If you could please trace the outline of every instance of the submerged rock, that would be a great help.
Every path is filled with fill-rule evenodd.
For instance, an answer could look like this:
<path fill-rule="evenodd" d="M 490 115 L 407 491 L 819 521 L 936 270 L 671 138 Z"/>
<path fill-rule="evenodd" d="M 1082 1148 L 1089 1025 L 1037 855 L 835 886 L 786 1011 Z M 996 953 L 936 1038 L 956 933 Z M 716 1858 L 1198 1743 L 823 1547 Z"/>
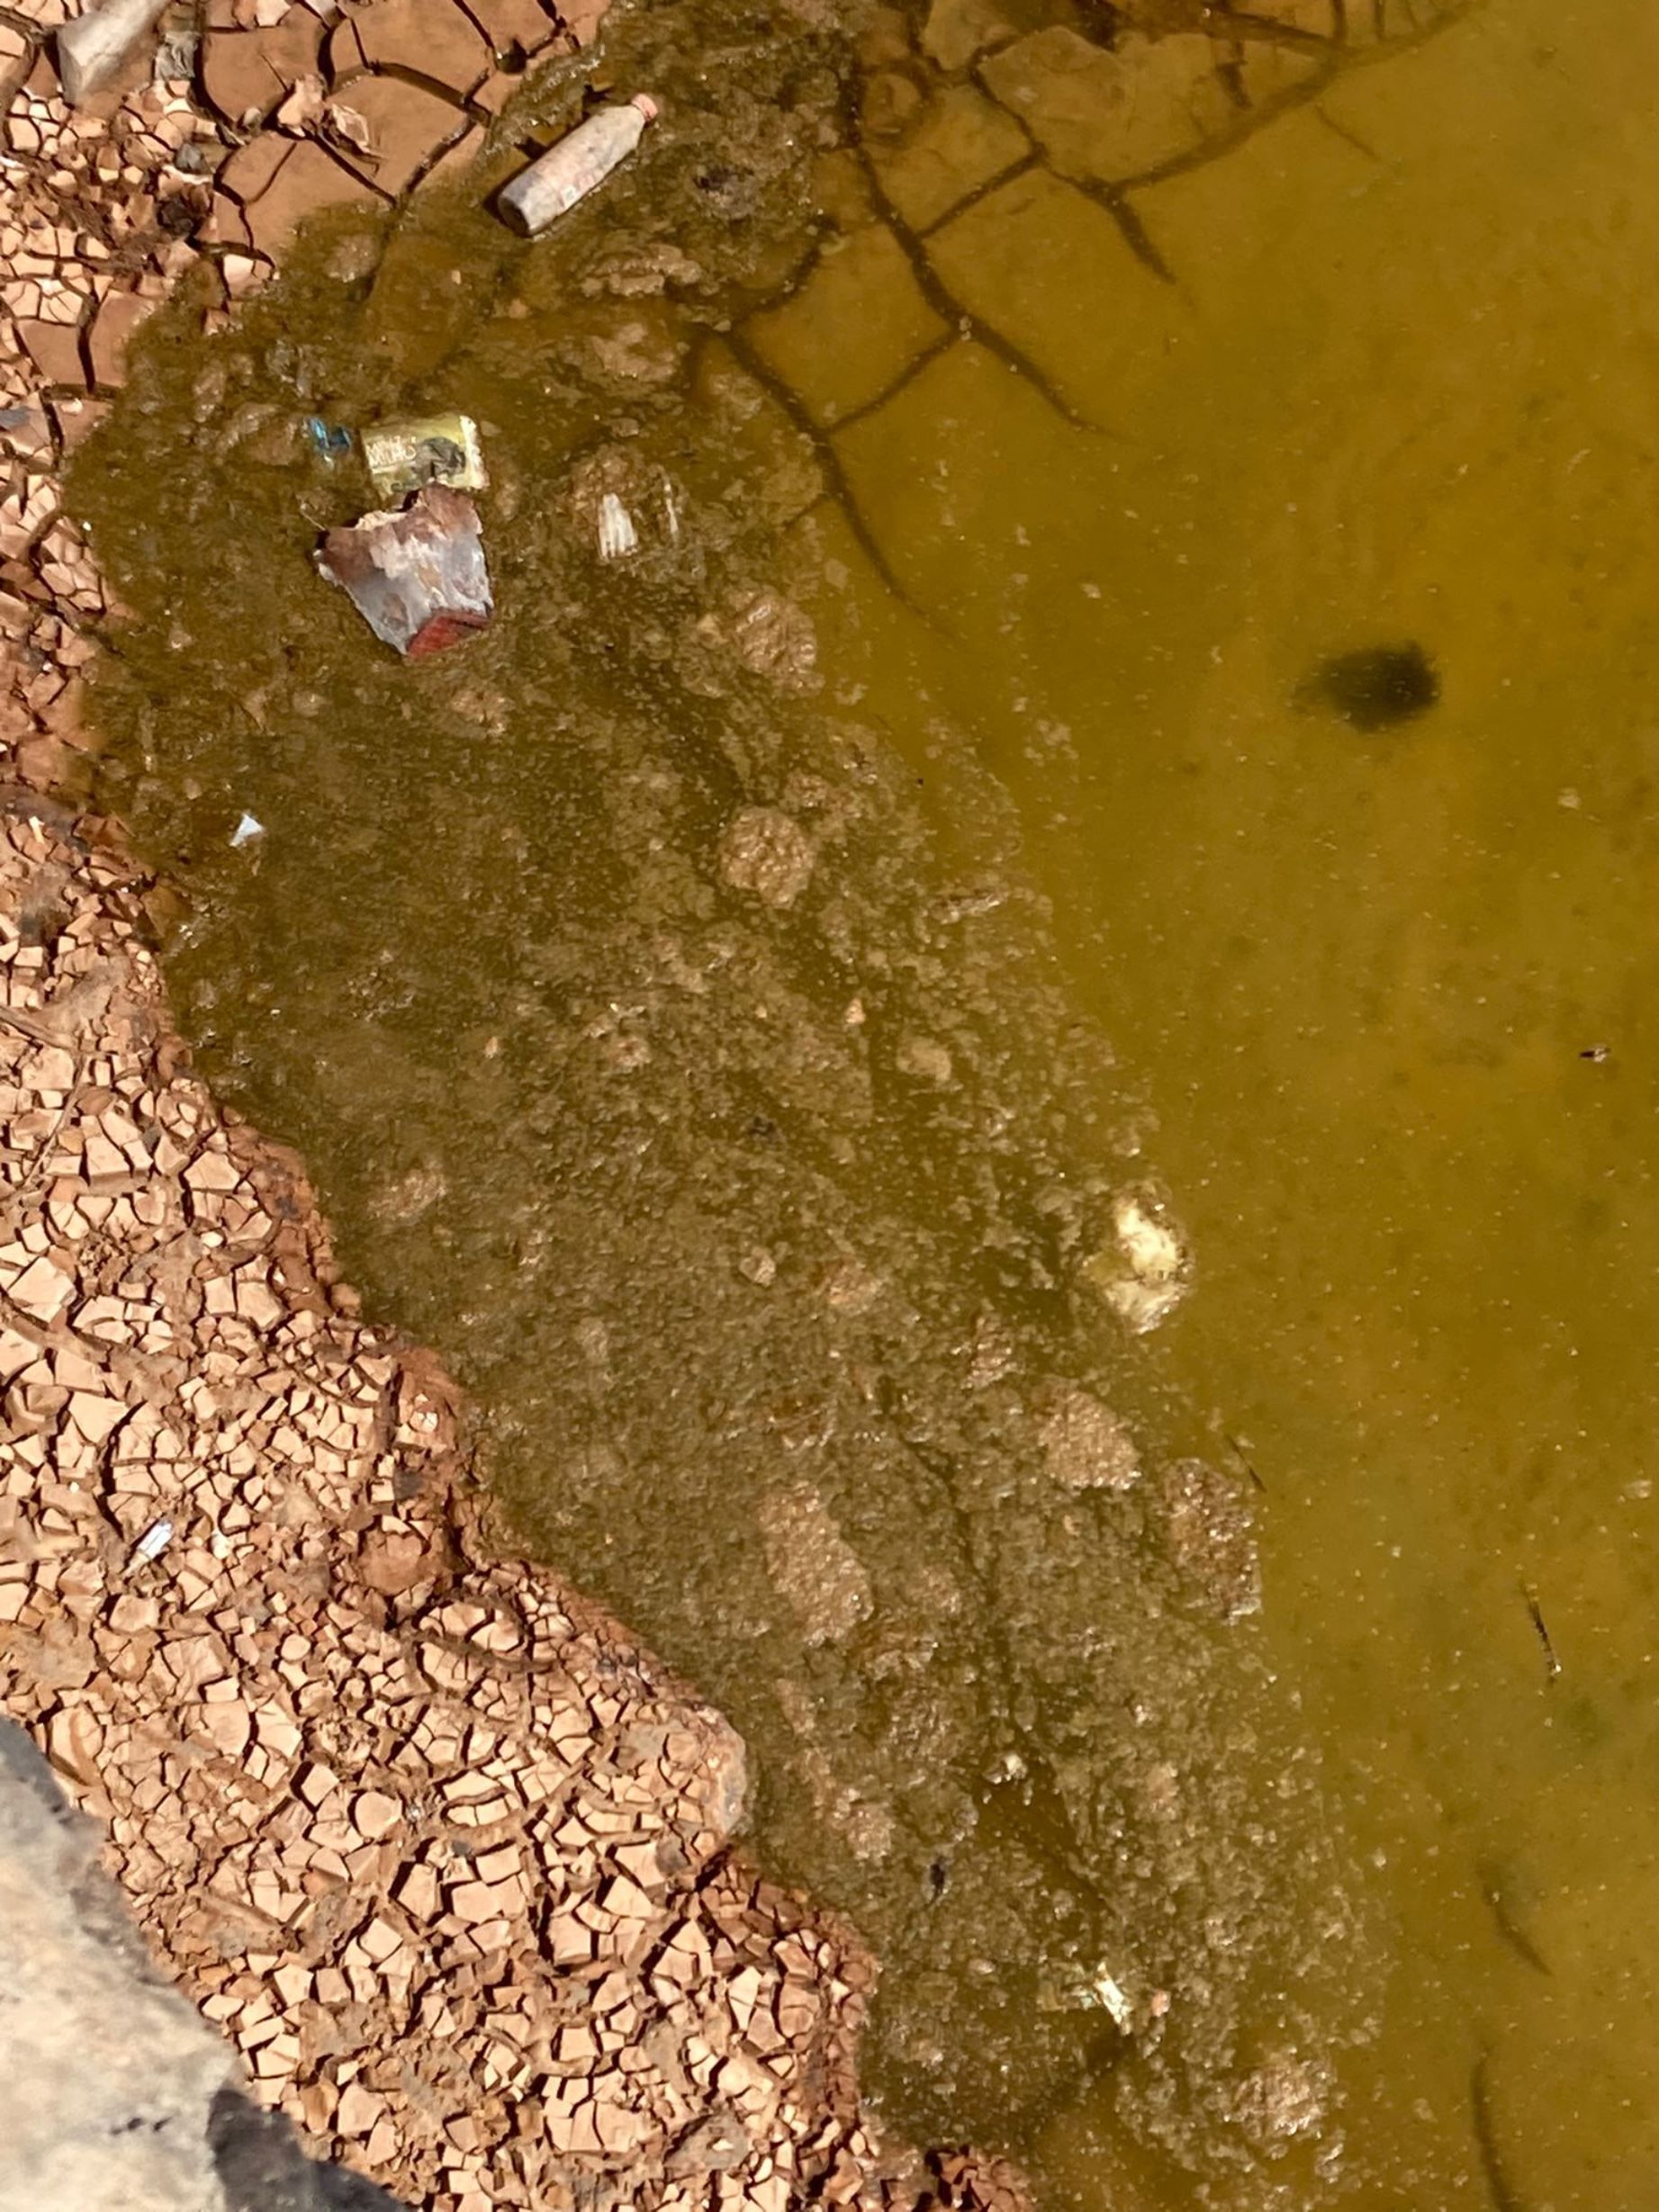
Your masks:
<path fill-rule="evenodd" d="M 1159 1504 L 1167 1525 L 1172 1556 L 1204 1605 L 1230 1623 L 1260 1610 L 1262 1599 L 1259 1563 L 1249 1506 L 1239 1482 L 1197 1458 L 1180 1460 L 1163 1471 L 1159 1483 Z"/>
<path fill-rule="evenodd" d="M 1161 1323 L 1187 1293 L 1191 1280 L 1191 1260 L 1166 1196 L 1150 1183 L 1122 1190 L 1113 1200 L 1111 1210 L 1113 1242 L 1084 1262 L 1082 1272 L 1133 1334 L 1145 1334 Z"/>
<path fill-rule="evenodd" d="M 807 1646 L 843 1640 L 871 1610 L 870 1577 L 842 1533 L 818 1492 L 804 1483 L 774 1495 L 762 1505 L 761 1518 L 769 1570 L 775 1585 L 798 1614 Z"/>

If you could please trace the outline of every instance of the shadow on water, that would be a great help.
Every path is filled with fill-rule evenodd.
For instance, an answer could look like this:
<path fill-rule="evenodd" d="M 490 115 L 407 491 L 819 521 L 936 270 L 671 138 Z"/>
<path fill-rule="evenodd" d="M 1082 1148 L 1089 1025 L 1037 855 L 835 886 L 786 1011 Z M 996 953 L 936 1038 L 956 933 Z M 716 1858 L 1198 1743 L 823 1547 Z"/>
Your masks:
<path fill-rule="evenodd" d="M 99 677 L 109 795 L 188 894 L 169 972 L 215 1081 L 311 1160 L 368 1297 L 441 1348 L 479 1399 L 486 1461 L 521 1533 L 719 1697 L 755 1751 L 758 1850 L 855 1916 L 888 1963 L 871 2069 L 903 2126 L 1014 2146 L 1074 2206 L 1636 2205 L 1659 2161 L 1644 2082 L 1659 2015 L 1631 1935 L 1653 1902 L 1644 1757 L 1651 1182 L 1639 947 L 1653 875 L 1639 499 L 1648 313 L 1624 281 L 1651 161 L 1633 92 L 1658 32 L 1629 4 L 1216 11 L 951 4 L 748 22 L 690 0 L 621 14 L 604 67 L 666 100 L 646 151 L 552 239 L 520 245 L 462 191 L 378 231 L 326 220 L 280 289 L 209 343 L 184 308 L 147 332 L 129 395 L 77 463 L 71 495 L 134 612 Z M 416 667 L 386 654 L 311 567 L 317 534 L 369 504 L 356 462 L 326 464 L 300 426 L 440 408 L 481 420 L 497 620 L 482 639 Z M 634 517 L 635 555 L 599 558 L 605 501 Z"/>

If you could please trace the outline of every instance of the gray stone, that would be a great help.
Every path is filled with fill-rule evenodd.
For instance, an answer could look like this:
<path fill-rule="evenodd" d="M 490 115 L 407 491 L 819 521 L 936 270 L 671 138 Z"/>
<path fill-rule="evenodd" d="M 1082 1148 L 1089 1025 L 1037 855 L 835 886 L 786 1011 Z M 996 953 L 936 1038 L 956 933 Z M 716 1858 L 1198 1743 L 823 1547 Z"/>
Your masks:
<path fill-rule="evenodd" d="M 68 1805 L 47 1763 L 23 1731 L 0 1720 L 0 2212 L 398 2212 L 392 2199 L 363 2178 L 308 2159 L 286 2119 L 257 2108 L 237 2085 L 237 2055 L 159 1975 L 114 1885 L 98 1864 L 98 1829 Z"/>
<path fill-rule="evenodd" d="M 0 2212 L 225 2212 L 225 2199 L 206 2135 L 209 2107 L 234 2073 L 234 2055 L 157 1974 L 97 1858 L 97 1830 L 66 1803 L 46 1763 L 21 1731 L 0 1723 Z"/>

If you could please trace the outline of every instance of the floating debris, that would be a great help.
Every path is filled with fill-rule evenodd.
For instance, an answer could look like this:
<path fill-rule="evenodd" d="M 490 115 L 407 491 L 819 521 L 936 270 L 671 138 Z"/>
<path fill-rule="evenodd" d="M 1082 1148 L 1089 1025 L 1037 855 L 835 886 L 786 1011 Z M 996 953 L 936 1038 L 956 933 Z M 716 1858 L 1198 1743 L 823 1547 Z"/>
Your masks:
<path fill-rule="evenodd" d="M 239 850 L 265 835 L 265 826 L 250 814 L 244 812 L 240 816 L 230 840 L 232 849 Z"/>
<path fill-rule="evenodd" d="M 389 421 L 365 429 L 360 436 L 364 456 L 377 491 L 390 500 L 435 483 L 462 491 L 477 491 L 488 488 L 488 478 L 476 425 L 470 417 L 458 413 L 435 418 Z"/>
<path fill-rule="evenodd" d="M 1540 1599 L 1535 1588 L 1529 1584 L 1522 1584 L 1523 1595 L 1535 1632 L 1539 1641 L 1545 1658 L 1546 1680 L 1552 1682 L 1559 1677 L 1563 1670 L 1560 1659 L 1555 1650 L 1542 1611 Z"/>
<path fill-rule="evenodd" d="M 409 658 L 426 657 L 487 626 L 493 608 L 477 511 L 464 494 L 438 484 L 423 489 L 402 512 L 371 512 L 354 526 L 329 530 L 316 558 L 320 573 L 347 590 L 375 634 Z"/>

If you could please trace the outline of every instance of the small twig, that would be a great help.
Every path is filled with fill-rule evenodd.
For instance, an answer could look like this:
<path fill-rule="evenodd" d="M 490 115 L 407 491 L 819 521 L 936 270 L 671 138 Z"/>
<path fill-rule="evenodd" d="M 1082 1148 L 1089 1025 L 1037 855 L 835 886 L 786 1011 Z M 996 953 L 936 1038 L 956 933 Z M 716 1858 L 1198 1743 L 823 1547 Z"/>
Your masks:
<path fill-rule="evenodd" d="M 1471 2082 L 1472 2127 L 1490 2194 L 1498 2212 L 1522 2212 L 1521 2202 L 1511 2185 L 1499 2150 L 1492 2121 L 1489 2085 L 1490 2055 L 1484 2053 L 1473 2069 Z"/>
<path fill-rule="evenodd" d="M 1229 1432 L 1225 1434 L 1225 1441 L 1258 1490 L 1265 1494 L 1267 1487 L 1251 1461 L 1244 1451 L 1238 1438 Z"/>
<path fill-rule="evenodd" d="M 1539 1599 L 1536 1590 L 1530 1583 L 1523 1583 L 1521 1587 L 1527 1606 L 1545 1656 L 1547 1680 L 1552 1682 L 1559 1677 L 1563 1670 L 1544 1618 Z"/>

